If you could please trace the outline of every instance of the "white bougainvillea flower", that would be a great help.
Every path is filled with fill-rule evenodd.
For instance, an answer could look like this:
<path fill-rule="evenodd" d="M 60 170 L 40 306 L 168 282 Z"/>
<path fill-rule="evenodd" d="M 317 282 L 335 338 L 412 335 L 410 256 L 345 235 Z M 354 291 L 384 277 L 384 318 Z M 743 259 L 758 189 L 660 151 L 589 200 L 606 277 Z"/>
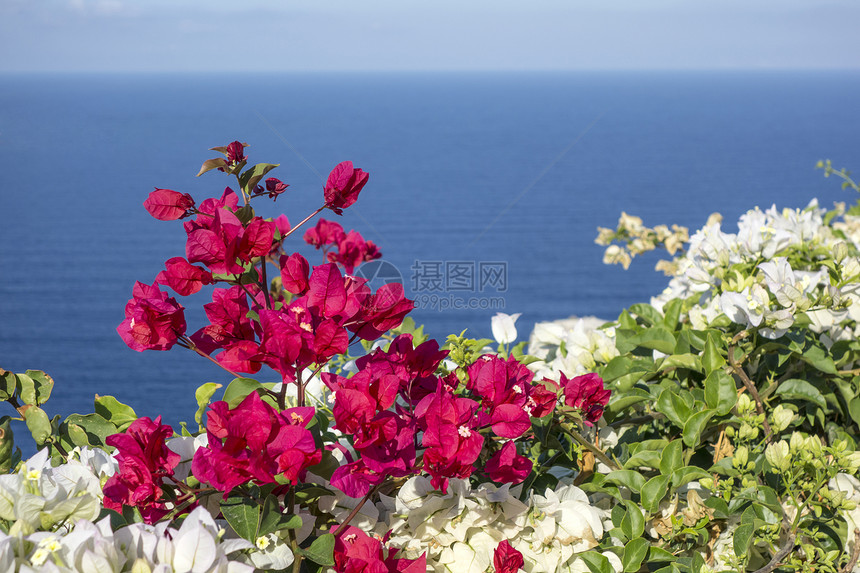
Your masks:
<path fill-rule="evenodd" d="M 500 344 L 506 345 L 515 341 L 517 337 L 517 332 L 515 324 L 521 313 L 511 315 L 500 312 L 491 318 L 491 326 L 494 339 Z"/>

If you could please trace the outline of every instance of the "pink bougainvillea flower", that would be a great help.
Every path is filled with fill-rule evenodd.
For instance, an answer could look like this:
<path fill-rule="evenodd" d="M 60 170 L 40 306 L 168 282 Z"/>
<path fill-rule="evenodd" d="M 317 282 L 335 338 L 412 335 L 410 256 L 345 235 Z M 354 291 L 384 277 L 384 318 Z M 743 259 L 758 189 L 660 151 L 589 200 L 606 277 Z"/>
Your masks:
<path fill-rule="evenodd" d="M 157 276 L 155 282 L 170 287 L 178 294 L 182 296 L 188 296 L 201 290 L 202 286 L 211 284 L 213 281 L 211 272 L 203 268 L 192 265 L 182 257 L 174 257 L 165 262 L 165 270 L 160 272 Z"/>
<path fill-rule="evenodd" d="M 604 409 L 610 398 L 611 390 L 605 389 L 603 379 L 595 373 L 589 373 L 569 380 L 561 373 L 560 384 L 564 389 L 565 406 L 577 408 L 581 410 L 584 423 L 590 426 L 602 417 Z"/>
<path fill-rule="evenodd" d="M 293 294 L 302 295 L 308 291 L 310 267 L 308 262 L 300 253 L 294 253 L 288 256 L 285 255 L 280 257 L 279 263 L 281 270 L 281 276 L 283 288 Z"/>
<path fill-rule="evenodd" d="M 360 192 L 368 181 L 369 175 L 360 169 L 354 168 L 351 161 L 346 161 L 339 164 L 333 169 L 328 177 L 324 190 L 325 202 L 326 206 L 340 216 L 343 209 L 348 207 L 355 203 Z"/>
<path fill-rule="evenodd" d="M 508 540 L 502 540 L 494 552 L 493 562 L 494 568 L 494 573 L 516 573 L 524 566 L 524 559 L 522 553 L 517 550 L 510 544 Z"/>
<path fill-rule="evenodd" d="M 427 569 L 425 553 L 415 560 L 403 558 L 396 558 L 397 550 L 389 549 L 386 557 L 383 541 L 370 536 L 362 530 L 352 525 L 344 529 L 335 540 L 334 555 L 335 566 L 333 570 L 337 573 L 425 573 Z"/>
<path fill-rule="evenodd" d="M 485 467 L 485 471 L 492 480 L 501 483 L 507 483 L 516 484 L 522 482 L 530 473 L 533 467 L 532 461 L 523 456 L 517 455 L 515 441 L 509 441 L 504 444 L 502 448 L 493 455 L 487 463 Z"/>
<path fill-rule="evenodd" d="M 225 153 L 228 163 L 232 166 L 246 160 L 244 153 L 244 149 L 246 145 L 238 141 L 234 141 L 227 145 Z"/>
<path fill-rule="evenodd" d="M 265 183 L 269 198 L 276 200 L 278 196 L 285 192 L 289 185 L 284 183 L 278 179 L 273 177 L 271 177 L 266 179 Z"/>
<path fill-rule="evenodd" d="M 319 249 L 326 245 L 334 245 L 341 241 L 346 235 L 341 224 L 321 218 L 314 227 L 307 230 L 303 236 L 305 242 Z"/>
<path fill-rule="evenodd" d="M 183 194 L 173 190 L 156 188 L 148 197 L 143 204 L 146 210 L 155 218 L 159 220 L 176 220 L 187 217 L 193 214 L 194 210 L 195 202 L 191 195 L 187 194 Z"/>
<path fill-rule="evenodd" d="M 321 453 L 316 447 L 313 437 L 306 427 L 313 419 L 314 411 L 313 407 L 293 408 L 280 413 L 263 401 L 256 392 L 252 392 L 235 409 L 230 409 L 227 403 L 222 401 L 211 404 L 207 417 L 208 445 L 197 450 L 192 461 L 192 473 L 198 479 L 227 494 L 236 486 L 252 481 L 259 484 L 274 483 L 276 475 L 283 475 L 292 481 L 301 479 L 306 469 L 320 462 Z"/>
<path fill-rule="evenodd" d="M 265 256 L 270 252 L 275 230 L 275 226 L 271 221 L 266 221 L 260 217 L 255 217 L 244 229 L 241 234 L 241 238 L 236 253 L 240 260 L 250 262 L 252 258 Z"/>
<path fill-rule="evenodd" d="M 122 506 L 138 507 L 147 523 L 153 523 L 168 513 L 163 496 L 163 478 L 172 475 L 180 459 L 179 455 L 167 448 L 165 440 L 173 435 L 173 429 L 168 425 L 162 425 L 160 416 L 154 421 L 145 416 L 133 422 L 124 433 L 107 436 L 105 444 L 118 448 L 116 457 L 120 470 L 109 478 L 104 486 L 104 506 L 122 513 Z"/>
<path fill-rule="evenodd" d="M 125 310 L 126 319 L 117 327 L 117 332 L 130 348 L 139 352 L 147 349 L 160 350 L 168 350 L 175 344 L 179 337 L 184 335 L 186 327 L 183 307 L 156 286 L 136 282 L 133 291 L 133 298 L 128 301 Z"/>
<path fill-rule="evenodd" d="M 347 274 L 352 274 L 355 268 L 362 263 L 380 258 L 381 254 L 375 244 L 370 241 L 365 241 L 358 232 L 352 230 L 337 242 L 337 252 L 328 252 L 328 261 L 340 264 L 344 269 Z"/>
<path fill-rule="evenodd" d="M 414 309 L 414 301 L 406 298 L 402 284 L 393 282 L 379 287 L 375 293 L 363 301 L 360 310 L 344 325 L 352 332 L 364 340 L 375 340 L 387 331 L 400 325 L 407 314 Z"/>

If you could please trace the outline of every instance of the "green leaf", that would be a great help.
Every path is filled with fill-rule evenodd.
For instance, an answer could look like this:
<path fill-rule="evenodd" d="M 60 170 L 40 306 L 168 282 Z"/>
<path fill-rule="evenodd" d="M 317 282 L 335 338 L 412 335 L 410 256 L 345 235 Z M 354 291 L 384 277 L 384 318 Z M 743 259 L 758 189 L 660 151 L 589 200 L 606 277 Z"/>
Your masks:
<path fill-rule="evenodd" d="M 85 432 L 90 445 L 100 447 L 105 445 L 105 439 L 109 436 L 118 433 L 116 426 L 98 414 L 93 413 L 85 415 L 76 414 L 72 414 L 67 417 L 65 422 L 69 427 L 75 425 Z"/>
<path fill-rule="evenodd" d="M 668 444 L 668 446 L 664 448 L 661 454 L 659 465 L 660 472 L 664 475 L 668 475 L 682 466 L 683 461 L 682 456 L 682 445 L 680 440 L 674 440 Z"/>
<path fill-rule="evenodd" d="M 22 413 L 27 426 L 31 433 L 37 445 L 42 446 L 52 434 L 52 429 L 50 420 L 46 413 L 39 407 L 31 405 Z"/>
<path fill-rule="evenodd" d="M 262 394 L 264 388 L 262 384 L 256 380 L 242 377 L 243 378 L 236 378 L 229 383 L 224 393 L 223 400 L 227 402 L 231 408 L 235 408 L 252 392 L 256 391 Z"/>
<path fill-rule="evenodd" d="M 604 368 L 600 372 L 601 377 L 603 378 L 605 382 L 610 382 L 628 373 L 633 360 L 626 356 L 616 356 L 610 360 Z"/>
<path fill-rule="evenodd" d="M 677 328 L 683 304 L 683 300 L 679 299 L 673 299 L 665 304 L 663 309 L 664 313 L 664 318 L 662 322 L 663 326 L 671 331 L 675 331 Z"/>
<path fill-rule="evenodd" d="M 335 544 L 335 539 L 334 535 L 330 533 L 326 533 L 316 538 L 308 549 L 299 549 L 298 553 L 318 564 L 329 567 L 334 566 L 333 552 Z"/>
<path fill-rule="evenodd" d="M 197 175 L 198 177 L 203 174 L 211 170 L 227 166 L 227 161 L 223 158 L 214 158 L 205 161 L 202 165 Z"/>
<path fill-rule="evenodd" d="M 22 402 L 25 404 L 37 405 L 35 383 L 27 374 L 15 374 L 16 378 L 16 391 Z"/>
<path fill-rule="evenodd" d="M 606 475 L 606 480 L 625 486 L 637 493 L 639 493 L 645 482 L 645 478 L 638 472 L 631 470 L 615 470 Z"/>
<path fill-rule="evenodd" d="M 716 412 L 713 410 L 703 410 L 695 413 L 689 417 L 684 425 L 683 432 L 683 442 L 689 447 L 694 448 L 698 445 L 702 431 L 704 430 L 710 420 Z"/>
<path fill-rule="evenodd" d="M 676 344 L 676 339 L 672 333 L 662 327 L 653 327 L 629 338 L 627 342 L 640 347 L 657 350 L 665 354 L 672 354 Z"/>
<path fill-rule="evenodd" d="M 734 552 L 737 557 L 743 557 L 747 555 L 749 550 L 749 546 L 754 533 L 754 525 L 750 523 L 746 523 L 738 526 L 733 535 L 733 546 Z"/>
<path fill-rule="evenodd" d="M 715 410 L 718 415 L 727 415 L 735 405 L 737 401 L 737 392 L 734 380 L 724 372 L 719 370 L 714 370 L 708 375 L 704 382 L 705 401 L 709 408 Z"/>
<path fill-rule="evenodd" d="M 287 515 L 283 513 L 277 498 L 273 495 L 268 495 L 265 500 L 260 518 L 260 522 L 256 537 L 260 537 L 284 529 L 296 529 L 302 527 L 302 520 L 300 516 L 296 515 Z"/>
<path fill-rule="evenodd" d="M 195 414 L 194 418 L 200 427 L 200 431 L 203 431 L 202 421 L 205 410 L 215 392 L 223 386 L 221 384 L 209 382 L 211 383 L 205 383 L 198 387 L 195 393 L 195 398 L 198 405 L 198 409 Z"/>
<path fill-rule="evenodd" d="M 663 475 L 658 475 L 648 480 L 641 489 L 641 505 L 650 513 L 656 513 L 660 503 L 668 491 L 669 476 Z"/>
<path fill-rule="evenodd" d="M 701 373 L 703 370 L 699 356 L 691 353 L 686 353 L 682 354 L 673 354 L 664 358 L 661 367 L 664 370 L 671 368 L 682 368 L 696 371 Z"/>
<path fill-rule="evenodd" d="M 716 336 L 709 332 L 707 336 L 707 341 L 702 356 L 702 363 L 705 373 L 709 375 L 716 370 L 722 369 L 725 365 L 726 361 L 720 353 L 716 340 Z"/>
<path fill-rule="evenodd" d="M 256 535 L 260 514 L 260 506 L 254 501 L 248 498 L 232 496 L 226 500 L 221 502 L 220 508 L 223 516 L 239 536 L 253 543 L 255 542 L 258 536 Z"/>
<path fill-rule="evenodd" d="M 622 565 L 625 573 L 634 573 L 639 570 L 642 562 L 648 552 L 650 545 L 648 541 L 640 536 L 629 541 L 624 548 L 622 559 Z"/>
<path fill-rule="evenodd" d="M 626 511 L 621 521 L 620 527 L 622 531 L 629 539 L 633 539 L 641 537 L 644 531 L 645 519 L 639 507 L 631 501 L 628 500 L 623 503 L 626 507 Z"/>
<path fill-rule="evenodd" d="M 651 545 L 648 551 L 648 562 L 674 562 L 676 559 L 674 555 L 670 552 L 662 548 Z"/>
<path fill-rule="evenodd" d="M 250 194 L 253 193 L 254 189 L 261 179 L 270 171 L 280 165 L 278 164 L 270 164 L 262 163 L 253 166 L 241 174 L 239 178 L 240 184 L 245 191 Z"/>
<path fill-rule="evenodd" d="M 634 388 L 623 394 L 617 392 L 613 392 L 612 396 L 604 411 L 604 415 L 607 422 L 611 422 L 620 414 L 633 405 L 651 399 L 651 395 L 647 391 L 636 388 Z"/>
<path fill-rule="evenodd" d="M 49 399 L 54 385 L 54 381 L 51 376 L 47 375 L 45 372 L 37 370 L 27 370 L 25 374 L 32 379 L 35 385 L 36 399 L 37 405 L 44 404 Z"/>
<path fill-rule="evenodd" d="M 773 394 L 789 399 L 805 400 L 813 403 L 822 408 L 826 408 L 826 402 L 824 397 L 819 390 L 807 381 L 798 379 L 790 379 L 781 383 Z"/>
<path fill-rule="evenodd" d="M 630 306 L 628 311 L 637 316 L 645 322 L 647 326 L 656 326 L 662 323 L 664 317 L 658 310 L 649 304 L 643 303 L 638 303 Z"/>
<path fill-rule="evenodd" d="M 696 466 L 685 466 L 672 472 L 671 476 L 672 488 L 675 489 L 691 481 L 708 477 L 710 474 L 706 471 Z"/>
<path fill-rule="evenodd" d="M 131 407 L 121 403 L 112 396 L 102 396 L 96 395 L 95 400 L 95 412 L 105 419 L 114 424 L 120 433 L 129 427 L 138 417 L 135 412 Z"/>
<path fill-rule="evenodd" d="M 584 561 L 591 573 L 614 573 L 614 569 L 611 564 L 608 558 L 597 552 L 592 550 L 580 554 L 579 557 Z"/>
<path fill-rule="evenodd" d="M 852 419 L 856 424 L 860 425 L 860 397 L 853 397 L 848 403 L 848 407 L 849 413 Z"/>
<path fill-rule="evenodd" d="M 810 346 L 806 347 L 800 357 L 804 361 L 821 371 L 830 374 L 837 375 L 838 373 L 835 364 L 832 359 L 824 348 L 814 343 Z"/>
<path fill-rule="evenodd" d="M 683 428 L 686 421 L 690 417 L 691 411 L 684 400 L 677 394 L 683 390 L 677 389 L 664 389 L 660 394 L 656 403 L 656 409 L 663 414 L 678 427 Z"/>

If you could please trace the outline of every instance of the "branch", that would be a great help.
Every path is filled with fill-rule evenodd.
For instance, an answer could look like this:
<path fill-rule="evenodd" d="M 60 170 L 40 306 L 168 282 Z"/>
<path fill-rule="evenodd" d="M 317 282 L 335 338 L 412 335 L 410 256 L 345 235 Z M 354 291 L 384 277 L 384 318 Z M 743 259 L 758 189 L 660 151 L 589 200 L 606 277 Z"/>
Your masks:
<path fill-rule="evenodd" d="M 755 401 L 758 414 L 764 415 L 763 424 L 765 431 L 765 441 L 770 444 L 771 441 L 772 431 L 767 419 L 762 400 L 755 385 L 751 380 L 741 365 L 734 359 L 734 346 L 729 346 L 727 355 L 731 367 L 734 373 L 740 377 L 745 387 Z"/>
<path fill-rule="evenodd" d="M 854 568 L 858 561 L 858 558 L 860 558 L 860 529 L 854 528 L 854 544 L 852 548 L 851 555 L 849 561 L 844 568 L 842 568 L 840 573 L 850 573 Z"/>
<path fill-rule="evenodd" d="M 769 563 L 763 567 L 755 571 L 754 573 L 769 573 L 778 567 L 780 563 L 791 551 L 795 546 L 796 533 L 791 533 L 788 537 L 784 546 L 774 555 Z"/>

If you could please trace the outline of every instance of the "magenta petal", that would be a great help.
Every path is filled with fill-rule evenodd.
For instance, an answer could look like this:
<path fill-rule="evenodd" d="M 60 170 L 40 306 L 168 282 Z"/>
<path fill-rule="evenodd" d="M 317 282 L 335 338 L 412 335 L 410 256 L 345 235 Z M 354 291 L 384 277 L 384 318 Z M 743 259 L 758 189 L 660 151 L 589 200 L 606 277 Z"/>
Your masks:
<path fill-rule="evenodd" d="M 324 317 L 328 318 L 338 315 L 344 308 L 346 304 L 346 291 L 343 277 L 335 264 L 329 263 L 314 268 L 309 281 L 308 302 L 309 307 L 318 309 Z"/>
<path fill-rule="evenodd" d="M 143 204 L 147 211 L 155 218 L 161 220 L 175 220 L 180 219 L 189 214 L 189 210 L 194 207 L 194 199 L 188 194 L 184 194 L 168 189 L 155 189 L 148 197 Z"/>
<path fill-rule="evenodd" d="M 517 438 L 526 432 L 531 426 L 529 415 L 524 411 L 522 407 L 512 404 L 501 404 L 494 409 L 491 416 L 491 422 L 493 431 L 499 436 L 505 438 Z"/>

